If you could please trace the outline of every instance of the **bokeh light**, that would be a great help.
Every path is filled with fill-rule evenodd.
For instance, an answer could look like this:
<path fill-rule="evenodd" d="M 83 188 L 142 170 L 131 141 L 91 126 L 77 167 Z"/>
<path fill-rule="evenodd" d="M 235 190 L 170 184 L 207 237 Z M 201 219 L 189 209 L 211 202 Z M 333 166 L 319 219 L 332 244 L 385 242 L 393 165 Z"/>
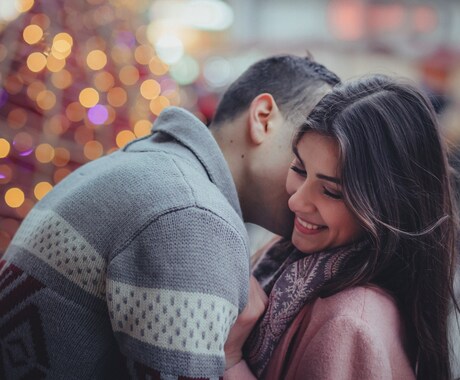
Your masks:
<path fill-rule="evenodd" d="M 84 154 L 88 159 L 89 160 L 93 160 L 99 158 L 103 153 L 103 148 L 102 144 L 98 141 L 93 140 L 88 142 L 84 145 Z"/>
<path fill-rule="evenodd" d="M 59 167 L 66 166 L 68 163 L 70 159 L 70 152 L 65 148 L 61 147 L 57 147 L 56 149 L 55 147 L 55 152 L 54 157 L 52 161 L 54 165 Z"/>
<path fill-rule="evenodd" d="M 43 182 L 39 182 L 34 188 L 34 194 L 37 200 L 41 200 L 51 189 L 52 191 L 53 186 L 49 183 L 45 181 Z"/>
<path fill-rule="evenodd" d="M 32 24 L 33 25 L 29 25 L 24 29 L 23 34 L 24 41 L 31 45 L 35 44 L 41 40 L 43 36 L 43 31 L 40 27 L 40 26 Z"/>
<path fill-rule="evenodd" d="M 55 153 L 53 146 L 47 143 L 42 143 L 44 144 L 39 144 L 35 150 L 36 159 L 41 163 L 48 163 L 52 161 L 54 157 Z"/>
<path fill-rule="evenodd" d="M 140 88 L 140 92 L 142 96 L 146 99 L 152 100 L 159 96 L 161 91 L 161 87 L 159 83 L 156 80 L 152 79 L 148 79 L 141 84 Z"/>
<path fill-rule="evenodd" d="M 17 208 L 21 206 L 24 202 L 25 198 L 24 193 L 21 189 L 14 187 L 9 189 L 8 189 L 5 194 L 5 202 L 9 207 L 13 208 Z"/>
<path fill-rule="evenodd" d="M 3 158 L 8 156 L 11 147 L 9 142 L 5 139 L 4 138 L 0 138 L 0 158 Z"/>
<path fill-rule="evenodd" d="M 79 97 L 80 104 L 87 108 L 90 108 L 95 106 L 99 101 L 99 94 L 95 89 L 91 88 L 85 88 L 80 92 Z"/>
<path fill-rule="evenodd" d="M 108 113 L 107 108 L 102 105 L 98 104 L 88 110 L 88 119 L 94 124 L 99 125 L 103 124 L 107 121 L 108 117 Z"/>
<path fill-rule="evenodd" d="M 30 0 L 0 1 L 0 186 L 0 256 L 12 238 L 21 220 L 46 193 L 82 164 L 113 152 L 136 138 L 148 135 L 155 119 L 164 107 L 170 104 L 179 105 L 179 90 L 175 78 L 171 79 L 168 65 L 154 48 L 157 41 L 151 42 L 147 36 L 148 26 L 153 23 L 147 20 L 151 2 L 143 0 L 78 0 L 67 2 L 52 0 L 41 2 Z M 187 63 L 186 45 L 182 35 L 168 32 L 157 36 L 177 36 L 176 45 L 183 48 L 181 55 Z M 184 67 L 175 67 L 175 76 L 184 83 Z M 158 41 L 164 52 L 168 49 L 168 38 Z M 15 220 L 14 224 L 3 224 L 3 220 Z"/>
<path fill-rule="evenodd" d="M 127 130 L 123 130 L 119 132 L 116 137 L 116 143 L 119 148 L 121 148 L 123 147 L 128 143 L 136 138 L 135 134 L 131 131 Z"/>
<path fill-rule="evenodd" d="M 107 57 L 105 53 L 103 51 L 99 50 L 92 50 L 88 55 L 86 60 L 88 67 L 89 67 L 93 70 L 99 70 L 103 68 L 107 63 Z"/>
<path fill-rule="evenodd" d="M 33 72 L 38 72 L 42 70 L 46 67 L 47 61 L 46 57 L 43 53 L 39 52 L 32 52 L 27 59 L 27 65 L 29 69 Z"/>
<path fill-rule="evenodd" d="M 134 132 L 137 138 L 138 137 L 143 137 L 150 134 L 152 127 L 152 123 L 148 120 L 138 120 L 134 126 Z"/>

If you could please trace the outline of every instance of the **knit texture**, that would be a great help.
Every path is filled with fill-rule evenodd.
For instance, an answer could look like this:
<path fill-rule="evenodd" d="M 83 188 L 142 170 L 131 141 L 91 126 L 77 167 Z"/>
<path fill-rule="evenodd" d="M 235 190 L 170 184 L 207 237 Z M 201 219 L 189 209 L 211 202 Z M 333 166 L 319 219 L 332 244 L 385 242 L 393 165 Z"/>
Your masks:
<path fill-rule="evenodd" d="M 162 379 L 218 379 L 224 372 L 224 345 L 229 329 L 247 301 L 249 270 L 249 246 L 234 183 L 224 158 L 207 127 L 186 111 L 170 107 L 159 116 L 149 136 L 130 143 L 123 149 L 81 167 L 61 182 L 34 207 L 22 224 L 0 264 L 0 378 L 92 379 L 143 378 Z"/>

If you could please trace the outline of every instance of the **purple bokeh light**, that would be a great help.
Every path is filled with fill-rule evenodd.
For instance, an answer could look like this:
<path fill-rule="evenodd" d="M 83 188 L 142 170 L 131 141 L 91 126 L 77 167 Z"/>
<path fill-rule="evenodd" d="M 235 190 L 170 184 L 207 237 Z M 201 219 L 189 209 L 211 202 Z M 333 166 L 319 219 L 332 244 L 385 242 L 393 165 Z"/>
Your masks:
<path fill-rule="evenodd" d="M 25 156 L 29 156 L 34 150 L 34 148 L 32 148 L 25 151 L 22 151 L 22 152 L 18 154 L 23 157 Z"/>
<path fill-rule="evenodd" d="M 108 117 L 108 111 L 106 107 L 98 104 L 88 110 L 88 118 L 93 124 L 100 125 L 104 124 L 107 121 Z"/>

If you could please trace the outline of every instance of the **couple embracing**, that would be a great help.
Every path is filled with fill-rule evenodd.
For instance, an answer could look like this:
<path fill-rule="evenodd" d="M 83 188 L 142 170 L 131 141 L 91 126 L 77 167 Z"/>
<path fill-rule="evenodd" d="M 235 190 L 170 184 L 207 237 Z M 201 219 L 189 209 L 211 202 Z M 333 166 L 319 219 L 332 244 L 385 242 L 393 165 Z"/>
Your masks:
<path fill-rule="evenodd" d="M 22 224 L 0 264 L 0 342 L 5 348 L 19 341 L 28 353 L 20 364 L 4 358 L 0 370 L 7 379 L 34 375 L 52 379 L 152 378 L 157 379 L 357 379 L 446 379 L 450 378 L 447 318 L 454 301 L 452 288 L 457 222 L 450 170 L 434 112 L 424 95 L 411 84 L 378 74 L 341 84 L 337 76 L 311 59 L 287 55 L 271 57 L 254 64 L 234 82 L 224 94 L 209 129 L 189 113 L 176 107 L 165 110 L 156 121 L 150 135 L 132 142 L 119 151 L 85 165 L 67 177 L 34 207 Z M 248 239 L 243 222 L 255 223 L 283 237 L 263 251 L 254 268 L 250 268 Z"/>

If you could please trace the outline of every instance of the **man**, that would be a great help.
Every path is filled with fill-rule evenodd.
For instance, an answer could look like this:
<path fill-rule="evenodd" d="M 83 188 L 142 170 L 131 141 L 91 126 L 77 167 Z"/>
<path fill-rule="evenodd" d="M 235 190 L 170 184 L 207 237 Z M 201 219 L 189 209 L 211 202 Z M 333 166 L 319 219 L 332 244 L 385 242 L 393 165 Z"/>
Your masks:
<path fill-rule="evenodd" d="M 284 182 L 291 156 L 290 141 L 295 128 L 330 87 L 340 80 L 322 66 L 309 59 L 292 56 L 277 56 L 255 63 L 225 93 L 209 130 L 191 114 L 179 108 L 169 108 L 155 122 L 152 134 L 129 144 L 119 151 L 81 167 L 56 186 L 30 213 L 24 221 L 1 262 L 0 283 L 0 378 L 96 379 L 133 377 L 159 379 L 218 378 L 224 371 L 224 345 L 229 329 L 247 302 L 249 270 L 248 243 L 243 221 L 256 223 L 278 234 L 291 234 L 292 217 L 288 212 Z"/>

